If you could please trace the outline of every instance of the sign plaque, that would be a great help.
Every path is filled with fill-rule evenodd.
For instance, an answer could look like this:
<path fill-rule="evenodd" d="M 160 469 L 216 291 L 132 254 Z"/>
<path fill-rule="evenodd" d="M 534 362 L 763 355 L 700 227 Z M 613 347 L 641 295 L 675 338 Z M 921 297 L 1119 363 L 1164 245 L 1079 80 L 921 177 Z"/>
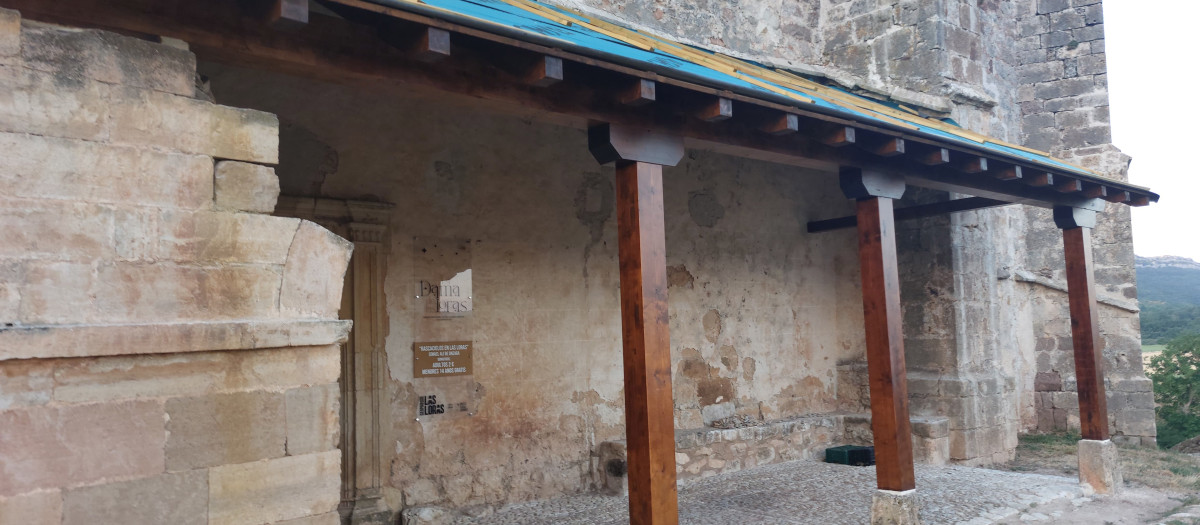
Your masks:
<path fill-rule="evenodd" d="M 468 341 L 458 342 L 414 342 L 414 378 L 429 378 L 466 375 L 473 374 L 472 355 L 472 343 Z"/>

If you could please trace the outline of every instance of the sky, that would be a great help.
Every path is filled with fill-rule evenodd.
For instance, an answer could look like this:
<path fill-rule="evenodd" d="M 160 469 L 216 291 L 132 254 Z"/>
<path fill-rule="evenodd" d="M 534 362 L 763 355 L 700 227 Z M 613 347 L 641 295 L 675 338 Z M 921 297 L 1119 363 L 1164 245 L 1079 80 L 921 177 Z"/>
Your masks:
<path fill-rule="evenodd" d="M 1200 163 L 1191 162 L 1191 154 L 1200 152 L 1200 62 L 1195 55 L 1195 42 L 1200 33 L 1200 0 L 1104 0 L 1104 13 L 1106 40 L 1105 47 L 1109 81 L 1113 143 L 1134 159 L 1130 168 L 1130 183 L 1149 187 L 1162 196 L 1160 201 L 1147 207 L 1133 208 L 1134 253 L 1144 256 L 1177 255 L 1200 261 L 1200 198 Z"/>

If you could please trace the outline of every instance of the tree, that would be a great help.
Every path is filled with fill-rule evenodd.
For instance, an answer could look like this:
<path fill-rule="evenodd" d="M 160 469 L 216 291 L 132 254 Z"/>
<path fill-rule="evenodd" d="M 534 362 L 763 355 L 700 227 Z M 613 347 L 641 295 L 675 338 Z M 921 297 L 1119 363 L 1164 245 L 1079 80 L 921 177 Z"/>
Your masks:
<path fill-rule="evenodd" d="M 1158 441 L 1161 447 L 1168 448 L 1200 433 L 1200 334 L 1186 334 L 1169 341 L 1164 351 L 1151 359 L 1149 375 L 1154 384 L 1158 421 Z"/>

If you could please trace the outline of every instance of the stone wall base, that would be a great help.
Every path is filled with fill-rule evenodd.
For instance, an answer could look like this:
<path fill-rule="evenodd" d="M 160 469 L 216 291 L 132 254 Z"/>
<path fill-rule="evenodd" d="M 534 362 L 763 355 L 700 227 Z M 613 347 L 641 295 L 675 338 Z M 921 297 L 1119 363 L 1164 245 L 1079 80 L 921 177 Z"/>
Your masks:
<path fill-rule="evenodd" d="M 1078 448 L 1079 474 L 1081 484 L 1085 485 L 1098 494 L 1118 494 L 1123 483 L 1116 444 L 1109 440 L 1090 440 L 1084 439 L 1079 441 Z"/>
<path fill-rule="evenodd" d="M 915 489 L 901 492 L 880 489 L 876 491 L 872 498 L 871 525 L 920 525 L 919 505 Z"/>

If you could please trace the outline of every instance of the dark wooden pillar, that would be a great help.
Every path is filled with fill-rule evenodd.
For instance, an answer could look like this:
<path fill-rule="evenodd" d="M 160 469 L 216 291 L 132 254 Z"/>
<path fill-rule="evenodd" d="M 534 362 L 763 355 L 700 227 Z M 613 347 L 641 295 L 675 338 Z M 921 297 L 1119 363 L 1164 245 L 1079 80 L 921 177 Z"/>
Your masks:
<path fill-rule="evenodd" d="M 1068 207 L 1055 207 L 1054 214 L 1056 225 L 1063 230 L 1066 273 L 1068 287 L 1069 303 L 1082 437 L 1091 440 L 1108 440 L 1109 434 L 1106 395 L 1103 378 L 1103 362 L 1098 347 L 1100 341 L 1098 324 L 1090 233 L 1095 224 L 1096 215 L 1094 211 Z"/>
<path fill-rule="evenodd" d="M 842 188 L 846 196 L 857 200 L 857 221 L 872 419 L 872 425 L 876 458 L 878 488 L 893 491 L 914 490 L 915 485 L 902 328 L 900 293 L 892 200 L 901 197 L 905 188 L 903 179 L 853 168 L 843 168 L 840 175 Z"/>
<path fill-rule="evenodd" d="M 662 184 L 662 165 L 675 165 L 683 155 L 682 138 L 653 134 L 640 129 L 603 125 L 589 129 L 589 148 L 600 163 L 617 162 L 616 184 L 625 393 L 630 522 L 634 524 L 672 525 L 678 522 L 670 343 L 668 325 L 666 257 Z"/>

